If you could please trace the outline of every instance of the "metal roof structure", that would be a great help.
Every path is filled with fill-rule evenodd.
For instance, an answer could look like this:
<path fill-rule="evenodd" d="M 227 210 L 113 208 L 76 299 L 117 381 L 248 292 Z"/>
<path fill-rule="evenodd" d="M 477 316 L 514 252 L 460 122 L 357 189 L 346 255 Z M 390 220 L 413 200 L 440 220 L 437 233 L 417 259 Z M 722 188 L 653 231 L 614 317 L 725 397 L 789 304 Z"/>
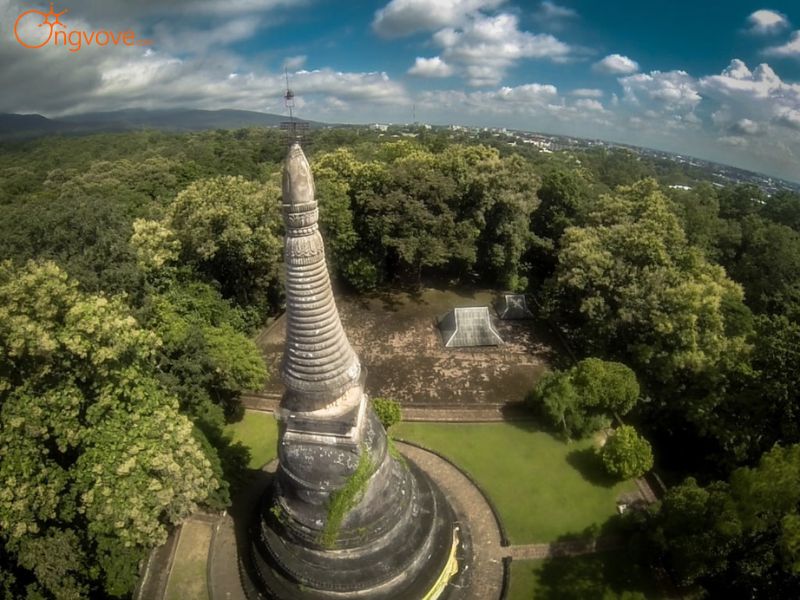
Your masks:
<path fill-rule="evenodd" d="M 456 307 L 444 315 L 438 322 L 439 327 L 445 347 L 459 347 L 496 346 L 504 343 L 492 323 L 488 306 L 479 306 L 477 307 Z"/>
<path fill-rule="evenodd" d="M 526 299 L 524 294 L 504 294 L 502 298 L 495 306 L 499 318 L 506 320 L 529 319 L 535 317 L 528 307 Z"/>

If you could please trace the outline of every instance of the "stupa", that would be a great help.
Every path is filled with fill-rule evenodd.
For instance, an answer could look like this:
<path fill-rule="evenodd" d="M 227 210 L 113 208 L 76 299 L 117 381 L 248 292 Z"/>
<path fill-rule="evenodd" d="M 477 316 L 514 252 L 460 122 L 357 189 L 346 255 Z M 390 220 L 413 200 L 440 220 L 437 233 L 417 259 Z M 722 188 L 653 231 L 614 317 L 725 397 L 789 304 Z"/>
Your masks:
<path fill-rule="evenodd" d="M 358 599 L 429 600 L 448 597 L 453 592 L 446 584 L 457 571 L 458 532 L 450 506 L 436 485 L 418 466 L 395 451 L 374 411 L 365 390 L 365 371 L 342 326 L 332 292 L 322 239 L 318 227 L 318 209 L 311 170 L 299 142 L 290 145 L 283 170 L 283 212 L 285 227 L 286 344 L 281 373 L 285 388 L 279 411 L 278 469 L 262 499 L 250 535 L 250 550 L 244 561 L 245 589 L 250 597 L 286 600 Z"/>

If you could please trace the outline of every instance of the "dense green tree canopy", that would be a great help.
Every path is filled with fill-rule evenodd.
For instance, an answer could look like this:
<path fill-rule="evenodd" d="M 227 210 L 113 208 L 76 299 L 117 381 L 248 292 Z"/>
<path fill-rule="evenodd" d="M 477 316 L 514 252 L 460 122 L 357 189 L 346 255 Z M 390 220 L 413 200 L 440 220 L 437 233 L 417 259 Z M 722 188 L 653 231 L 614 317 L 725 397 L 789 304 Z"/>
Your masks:
<path fill-rule="evenodd" d="M 646 371 L 653 380 L 666 382 L 683 372 L 696 373 L 717 369 L 737 360 L 746 349 L 745 332 L 729 332 L 728 315 L 731 305 L 741 304 L 742 291 L 721 268 L 710 263 L 695 249 L 688 244 L 683 230 L 668 201 L 651 179 L 600 197 L 589 213 L 583 226 L 567 228 L 562 239 L 557 268 L 550 291 L 550 299 L 555 311 L 580 332 L 581 339 L 589 348 L 629 358 L 633 365 Z"/>
<path fill-rule="evenodd" d="M 167 524 L 180 521 L 218 487 L 209 462 L 196 439 L 192 423 L 178 412 L 178 401 L 160 385 L 153 361 L 161 342 L 154 334 L 140 327 L 120 300 L 82 293 L 56 264 L 44 262 L 17 268 L 6 262 L 0 266 L 0 539 L 22 568 L 34 574 L 39 585 L 56 597 L 77 597 L 98 586 L 104 579 L 116 581 L 105 589 L 129 591 L 136 575 L 134 562 L 128 563 L 123 587 L 113 565 L 115 551 L 101 553 L 99 547 L 141 551 L 165 541 Z M 55 552 L 40 552 L 51 544 Z"/>
<path fill-rule="evenodd" d="M 381 160 L 361 161 L 349 150 L 340 150 L 319 155 L 314 163 L 321 214 L 320 219 L 337 273 L 357 289 L 367 289 L 381 282 L 397 279 L 419 282 L 425 272 L 436 272 L 462 278 L 476 269 L 486 279 L 509 289 L 524 289 L 527 281 L 523 259 L 531 243 L 530 216 L 538 203 L 536 196 L 538 178 L 527 163 L 518 157 L 503 158 L 496 150 L 482 146 L 449 145 L 437 154 L 409 141 L 387 143 L 380 151 Z"/>
<path fill-rule="evenodd" d="M 617 359 L 630 366 L 587 358 L 571 370 L 546 375 L 535 392 L 537 410 L 569 437 L 603 428 L 615 411 L 644 431 L 672 473 L 726 481 L 704 486 L 678 486 L 660 514 L 681 523 L 687 537 L 669 534 L 680 548 L 663 555 L 681 580 L 719 591 L 724 578 L 767 596 L 798 597 L 784 573 L 796 568 L 800 516 L 784 507 L 758 519 L 770 525 L 760 530 L 742 508 L 754 488 L 770 489 L 758 460 L 775 445 L 800 443 L 797 373 L 800 272 L 800 195 L 789 191 L 768 194 L 754 186 L 712 186 L 707 172 L 695 166 L 614 149 L 568 149 L 547 154 L 492 132 L 404 131 L 373 132 L 361 127 L 313 131 L 309 154 L 316 178 L 320 219 L 335 280 L 357 290 L 379 290 L 391 285 L 460 284 L 525 291 L 537 298 L 578 355 Z M 3 267 L 0 339 L 7 360 L 0 364 L 0 463 L 7 502 L 6 522 L 0 520 L 0 595 L 70 597 L 128 592 L 141 553 L 197 501 L 221 509 L 246 463 L 246 451 L 225 437 L 222 424 L 237 413 L 239 393 L 261 384 L 266 376 L 251 336 L 267 317 L 280 311 L 281 230 L 277 178 L 286 145 L 277 130 L 243 129 L 176 134 L 153 132 L 56 137 L 0 144 L 0 255 L 14 263 Z M 746 464 L 755 484 L 736 483 L 730 472 Z M 164 475 L 185 464 L 195 483 Z M 655 533 L 669 530 L 668 520 L 652 523 Z M 130 512 L 115 505 L 130 495 Z"/>
<path fill-rule="evenodd" d="M 238 177 L 222 177 L 197 181 L 181 192 L 170 206 L 168 223 L 180 243 L 184 260 L 193 265 L 219 283 L 225 296 L 234 298 L 244 305 L 266 303 L 269 294 L 276 286 L 282 261 L 279 204 L 279 190 L 274 182 L 264 186 Z"/>
<path fill-rule="evenodd" d="M 704 488 L 691 479 L 669 490 L 653 516 L 649 531 L 650 539 L 656 558 L 661 558 L 682 585 L 702 587 L 713 597 L 791 598 L 800 594 L 800 565 L 798 561 L 798 512 L 800 508 L 800 445 L 785 447 L 778 446 L 766 453 L 756 467 L 739 469 L 733 472 L 728 482 L 716 482 Z"/>

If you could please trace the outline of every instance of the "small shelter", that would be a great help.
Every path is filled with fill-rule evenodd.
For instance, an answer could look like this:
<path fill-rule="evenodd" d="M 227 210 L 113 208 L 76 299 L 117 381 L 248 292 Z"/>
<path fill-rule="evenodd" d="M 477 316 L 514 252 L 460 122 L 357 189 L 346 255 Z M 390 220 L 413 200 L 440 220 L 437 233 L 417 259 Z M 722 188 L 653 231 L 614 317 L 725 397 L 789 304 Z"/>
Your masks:
<path fill-rule="evenodd" d="M 495 307 L 499 318 L 505 320 L 509 320 L 530 319 L 535 317 L 528 307 L 525 295 L 521 294 L 504 294 L 500 300 L 496 303 Z"/>
<path fill-rule="evenodd" d="M 493 326 L 488 307 L 483 305 L 476 307 L 457 307 L 448 312 L 437 322 L 445 347 L 460 347 L 495 346 L 503 344 L 503 340 Z"/>

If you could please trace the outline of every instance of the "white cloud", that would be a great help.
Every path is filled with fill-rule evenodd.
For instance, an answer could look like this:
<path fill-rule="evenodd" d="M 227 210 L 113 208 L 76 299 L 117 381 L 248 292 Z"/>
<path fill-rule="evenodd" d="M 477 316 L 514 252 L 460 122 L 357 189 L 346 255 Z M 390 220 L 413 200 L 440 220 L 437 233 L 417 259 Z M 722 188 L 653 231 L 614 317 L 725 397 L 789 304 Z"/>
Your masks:
<path fill-rule="evenodd" d="M 769 99 L 779 100 L 785 97 L 797 101 L 800 94 L 800 84 L 785 84 L 768 64 L 762 63 L 752 72 L 742 60 L 734 59 L 724 71 L 719 75 L 708 76 L 700 79 L 700 84 L 705 91 L 728 98 Z"/>
<path fill-rule="evenodd" d="M 493 98 L 503 102 L 517 103 L 540 102 L 550 102 L 558 96 L 558 91 L 556 86 L 548 84 L 530 83 L 514 87 L 503 87 L 495 92 L 491 92 L 485 93 L 486 97 Z"/>
<path fill-rule="evenodd" d="M 734 129 L 745 120 L 753 123 L 763 130 L 767 123 L 774 123 L 783 127 L 800 128 L 800 84 L 785 83 L 768 64 L 760 64 L 752 72 L 743 61 L 735 58 L 721 74 L 702 78 L 699 83 L 704 93 L 720 102 L 724 107 L 712 115 L 712 119 L 717 126 Z"/>
<path fill-rule="evenodd" d="M 761 9 L 754 12 L 748 16 L 748 21 L 750 25 L 749 32 L 761 34 L 770 33 L 786 28 L 789 24 L 785 15 L 773 10 L 765 9 Z"/>
<path fill-rule="evenodd" d="M 549 18 L 571 18 L 579 16 L 576 11 L 567 7 L 558 5 L 551 1 L 546 0 L 541 3 L 538 13 L 540 15 Z"/>
<path fill-rule="evenodd" d="M 402 85 L 394 81 L 384 72 L 340 72 L 327 68 L 310 71 L 300 71 L 295 74 L 292 81 L 293 87 L 296 94 L 319 94 L 335 96 L 340 99 L 375 102 L 392 104 L 408 102 L 408 96 Z"/>
<path fill-rule="evenodd" d="M 764 54 L 771 56 L 800 58 L 800 30 L 793 32 L 791 39 L 786 43 L 782 45 L 770 47 L 764 50 Z"/>
<path fill-rule="evenodd" d="M 453 72 L 453 68 L 438 56 L 429 58 L 417 57 L 413 66 L 408 70 L 408 74 L 426 78 L 439 78 L 451 76 Z"/>
<path fill-rule="evenodd" d="M 741 135 L 756 135 L 763 132 L 763 127 L 758 123 L 748 118 L 742 118 L 734 123 L 731 127 L 731 132 Z"/>
<path fill-rule="evenodd" d="M 598 100 L 585 98 L 584 99 L 580 99 L 574 102 L 574 106 L 579 109 L 591 111 L 597 111 L 601 112 L 605 110 L 601 102 L 598 101 Z"/>
<path fill-rule="evenodd" d="M 383 8 L 376 11 L 372 25 L 374 31 L 385 37 L 402 37 L 421 31 L 433 31 L 446 26 L 457 26 L 463 24 L 467 18 L 482 9 L 494 9 L 501 5 L 505 0 L 437 0 L 433 3 L 429 0 L 393 0 Z"/>
<path fill-rule="evenodd" d="M 577 97 L 590 98 L 599 98 L 603 97 L 604 93 L 602 90 L 594 88 L 579 88 L 570 92 L 570 94 Z"/>
<path fill-rule="evenodd" d="M 602 73 L 623 75 L 638 72 L 639 66 L 637 62 L 625 56 L 618 54 L 611 54 L 594 64 L 593 69 Z"/>
<path fill-rule="evenodd" d="M 502 79 L 507 69 L 520 59 L 528 58 L 561 61 L 567 59 L 572 51 L 571 47 L 549 34 L 536 34 L 519 30 L 517 16 L 503 13 L 492 17 L 477 15 L 473 17 L 461 28 L 450 27 L 439 30 L 433 37 L 433 42 L 442 48 L 443 57 L 448 61 L 464 66 L 469 84 L 473 86 L 489 86 L 498 84 Z"/>
<path fill-rule="evenodd" d="M 737 148 L 742 148 L 748 146 L 748 141 L 746 138 L 739 136 L 723 136 L 718 138 L 718 141 L 722 144 Z"/>
<path fill-rule="evenodd" d="M 702 99 L 696 87 L 696 81 L 684 71 L 677 70 L 667 72 L 653 71 L 649 74 L 640 73 L 618 79 L 625 93 L 625 99 L 631 104 L 661 111 L 676 112 L 692 111 Z"/>
<path fill-rule="evenodd" d="M 293 71 L 300 69 L 304 66 L 307 60 L 307 55 L 297 55 L 285 58 L 283 63 L 283 67 L 288 70 Z"/>
<path fill-rule="evenodd" d="M 433 109 L 440 108 L 448 109 L 452 108 L 476 113 L 512 114 L 529 113 L 537 113 L 547 109 L 551 105 L 560 103 L 557 87 L 549 84 L 530 83 L 512 87 L 505 86 L 494 90 L 467 92 L 457 90 L 444 90 L 426 91 L 419 95 L 419 100 Z"/>
<path fill-rule="evenodd" d="M 552 29 L 560 29 L 564 21 L 577 18 L 578 14 L 574 9 L 559 5 L 549 0 L 544 0 L 533 15 L 535 20 L 550 27 Z"/>
<path fill-rule="evenodd" d="M 795 129 L 800 130 L 800 109 L 796 109 L 787 107 L 780 107 L 775 111 L 776 121 L 780 124 Z"/>

